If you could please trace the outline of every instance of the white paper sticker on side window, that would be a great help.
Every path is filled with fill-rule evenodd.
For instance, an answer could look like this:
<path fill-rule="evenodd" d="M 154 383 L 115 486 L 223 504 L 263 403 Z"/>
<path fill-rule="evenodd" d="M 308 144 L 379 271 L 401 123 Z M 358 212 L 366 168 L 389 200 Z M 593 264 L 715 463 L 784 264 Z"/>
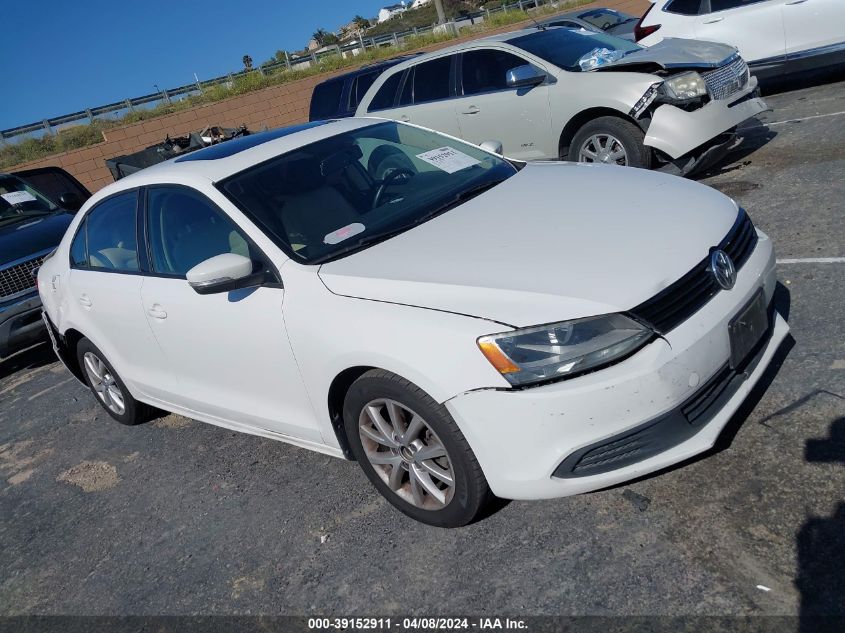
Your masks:
<path fill-rule="evenodd" d="M 451 147 L 442 147 L 437 149 L 431 150 L 417 155 L 418 158 L 450 174 L 475 165 L 481 162 Z"/>
<path fill-rule="evenodd" d="M 26 191 L 13 191 L 15 192 L 4 193 L 0 194 L 3 199 L 10 204 L 13 205 L 31 201 L 36 201 L 36 199 L 33 195 Z"/>
<path fill-rule="evenodd" d="M 326 244 L 331 245 L 337 244 L 349 238 L 361 233 L 365 230 L 365 226 L 360 223 L 352 223 L 328 234 L 324 238 L 323 242 Z"/>

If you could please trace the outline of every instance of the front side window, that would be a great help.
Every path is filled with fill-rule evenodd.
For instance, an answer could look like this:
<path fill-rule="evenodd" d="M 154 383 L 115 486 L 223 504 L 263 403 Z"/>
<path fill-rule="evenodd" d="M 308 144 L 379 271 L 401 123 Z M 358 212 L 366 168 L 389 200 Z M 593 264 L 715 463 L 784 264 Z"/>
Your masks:
<path fill-rule="evenodd" d="M 508 89 L 507 82 L 507 73 L 514 68 L 529 63 L 521 58 L 505 51 L 490 49 L 465 52 L 462 61 L 462 82 L 464 95 L 471 95 Z"/>
<path fill-rule="evenodd" d="M 229 177 L 216 186 L 277 245 L 298 262 L 313 264 L 330 260 L 389 238 L 452 208 L 509 178 L 517 171 L 511 164 L 474 146 L 432 132 L 390 121 L 372 125 L 333 136 L 284 154 Z"/>
<path fill-rule="evenodd" d="M 130 191 L 107 199 L 92 209 L 88 214 L 83 225 L 83 229 L 87 237 L 87 265 L 93 270 L 104 270 L 120 272 L 135 272 L 139 270 L 138 259 L 136 214 L 137 200 L 137 191 Z"/>
<path fill-rule="evenodd" d="M 417 104 L 444 99 L 450 97 L 450 76 L 452 61 L 452 57 L 448 56 L 419 64 L 414 68 L 413 85 L 413 102 Z"/>
<path fill-rule="evenodd" d="M 508 43 L 568 71 L 581 72 L 580 60 L 586 57 L 597 48 L 620 52 L 626 54 L 634 51 L 641 50 L 641 46 L 629 41 L 603 33 L 595 33 L 566 29 L 551 29 L 543 31 L 539 31 L 511 39 Z"/>
<path fill-rule="evenodd" d="M 354 112 L 363 97 L 375 81 L 384 70 L 377 70 L 365 74 L 359 75 L 356 79 L 350 91 L 348 109 Z"/>
<path fill-rule="evenodd" d="M 200 193 L 184 187 L 152 187 L 147 192 L 147 230 L 150 249 L 152 271 L 159 274 L 182 277 L 194 266 L 212 257 L 226 253 L 235 253 L 258 262 L 258 258 L 239 229 L 213 203 Z"/>
<path fill-rule="evenodd" d="M 343 80 L 332 80 L 319 85 L 314 89 L 311 100 L 309 117 L 311 121 L 329 118 L 337 115 L 344 83 Z"/>

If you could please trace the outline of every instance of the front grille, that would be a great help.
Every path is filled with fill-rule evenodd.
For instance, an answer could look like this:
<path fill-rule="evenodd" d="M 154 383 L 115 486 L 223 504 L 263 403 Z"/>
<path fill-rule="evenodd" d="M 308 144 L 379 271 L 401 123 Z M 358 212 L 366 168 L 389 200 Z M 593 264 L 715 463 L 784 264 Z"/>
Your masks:
<path fill-rule="evenodd" d="M 39 267 L 46 257 L 46 254 L 16 264 L 0 270 L 0 300 L 4 300 L 26 292 L 35 288 L 36 282 L 32 272 Z"/>
<path fill-rule="evenodd" d="M 747 84 L 750 78 L 750 73 L 747 63 L 739 56 L 735 56 L 730 62 L 723 66 L 714 70 L 702 73 L 702 76 L 714 100 L 720 100 L 727 99 L 743 89 Z"/>
<path fill-rule="evenodd" d="M 698 311 L 719 292 L 720 288 L 709 269 L 709 255 L 681 278 L 654 297 L 632 309 L 631 314 L 653 326 L 659 333 L 667 333 Z M 738 272 L 750 256 L 757 242 L 757 235 L 751 220 L 745 212 L 741 211 L 739 217 L 729 233 L 716 248 L 727 253 L 734 263 L 735 268 Z"/>

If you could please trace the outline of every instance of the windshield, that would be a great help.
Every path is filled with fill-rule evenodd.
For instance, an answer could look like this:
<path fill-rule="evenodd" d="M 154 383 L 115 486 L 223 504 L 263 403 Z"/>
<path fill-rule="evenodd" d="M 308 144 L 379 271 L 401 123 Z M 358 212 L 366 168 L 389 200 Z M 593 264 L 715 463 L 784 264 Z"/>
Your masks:
<path fill-rule="evenodd" d="M 474 146 L 428 131 L 392 122 L 385 122 L 337 135 L 287 153 L 227 178 L 217 186 L 283 250 L 302 263 L 321 263 L 366 247 L 412 227 L 451 208 L 512 176 L 517 171 L 511 164 Z"/>
<path fill-rule="evenodd" d="M 23 181 L 13 176 L 0 176 L 0 225 L 11 223 L 34 216 L 50 214 L 59 209 L 54 204 L 41 194 Z"/>
<path fill-rule="evenodd" d="M 606 34 L 561 28 L 555 28 L 535 32 L 509 40 L 508 43 L 539 57 L 567 71 L 578 72 L 582 70 L 579 61 L 596 49 L 605 49 L 612 52 L 617 51 L 623 55 L 643 48 L 632 42 Z"/>
<path fill-rule="evenodd" d="M 606 31 L 621 24 L 637 19 L 632 17 L 610 9 L 600 8 L 579 15 L 579 18 L 598 28 L 603 31 Z"/>

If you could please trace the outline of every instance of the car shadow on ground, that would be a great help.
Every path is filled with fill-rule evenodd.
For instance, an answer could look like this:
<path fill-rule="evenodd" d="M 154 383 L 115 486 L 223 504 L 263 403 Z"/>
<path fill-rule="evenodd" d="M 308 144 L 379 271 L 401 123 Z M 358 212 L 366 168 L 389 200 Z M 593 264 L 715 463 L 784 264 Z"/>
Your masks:
<path fill-rule="evenodd" d="M 0 361 L 0 380 L 20 371 L 35 369 L 56 362 L 57 358 L 49 343 L 45 342 L 12 355 Z"/>
<path fill-rule="evenodd" d="M 742 169 L 751 163 L 747 158 L 776 138 L 777 132 L 758 120 L 754 119 L 736 131 L 740 138 L 739 142 L 724 159 L 712 167 L 692 175 L 692 179 L 699 181 L 708 178 L 733 172 Z"/>
<path fill-rule="evenodd" d="M 805 633 L 823 631 L 844 630 L 845 624 L 845 502 L 839 502 L 831 517 L 809 515 L 796 535 L 797 569 L 795 584 L 800 593 L 800 632 Z M 809 439 L 805 445 L 805 460 L 810 463 L 845 465 L 845 416 L 832 421 L 828 438 L 820 439 Z"/>

